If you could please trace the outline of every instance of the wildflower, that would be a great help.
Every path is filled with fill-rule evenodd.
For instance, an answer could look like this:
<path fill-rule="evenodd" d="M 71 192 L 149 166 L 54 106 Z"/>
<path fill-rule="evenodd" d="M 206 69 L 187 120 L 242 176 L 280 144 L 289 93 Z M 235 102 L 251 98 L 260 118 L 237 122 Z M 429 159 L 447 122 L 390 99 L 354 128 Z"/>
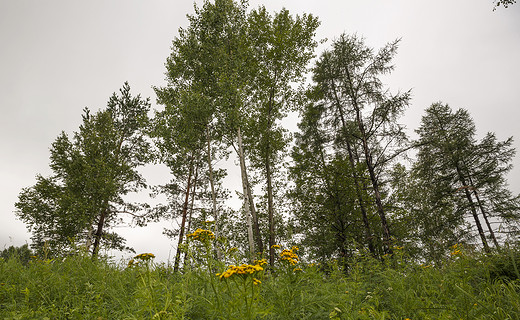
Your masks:
<path fill-rule="evenodd" d="M 261 265 L 260 266 L 267 264 L 267 260 L 265 259 L 259 259 L 261 260 L 256 260 L 253 262 L 257 265 Z"/>
<path fill-rule="evenodd" d="M 131 261 L 134 259 L 145 261 L 150 260 L 155 258 L 155 255 L 152 253 L 142 253 L 140 254 L 135 256 Z"/>
<path fill-rule="evenodd" d="M 298 248 L 293 246 L 291 249 L 291 250 L 284 249 L 280 254 L 281 260 L 284 261 L 288 261 L 291 265 L 295 265 L 298 261 L 299 259 L 298 255 L 295 252 L 293 252 L 298 250 Z"/>
<path fill-rule="evenodd" d="M 134 259 L 131 259 L 128 263 L 127 267 L 129 268 L 139 265 L 139 261 L 135 261 Z"/>
<path fill-rule="evenodd" d="M 192 238 L 193 240 L 197 240 L 202 242 L 206 240 L 214 240 L 215 238 L 215 236 L 213 232 L 212 231 L 199 228 L 194 232 L 192 233 L 187 235 L 187 238 Z"/>
<path fill-rule="evenodd" d="M 295 268 L 294 267 L 293 272 L 301 272 L 304 271 L 300 268 Z"/>
<path fill-rule="evenodd" d="M 274 249 L 280 249 L 280 246 L 275 244 L 276 245 L 272 245 L 271 248 Z"/>
<path fill-rule="evenodd" d="M 451 247 L 452 250 L 450 254 L 452 256 L 461 256 L 462 254 L 462 250 L 461 252 L 462 246 L 463 245 L 457 244 L 456 244 Z"/>
<path fill-rule="evenodd" d="M 255 278 L 253 278 L 253 284 L 256 285 L 261 284 L 261 281 Z"/>
<path fill-rule="evenodd" d="M 240 266 L 230 265 L 226 271 L 218 275 L 220 279 L 226 279 L 231 277 L 235 275 L 244 276 L 252 275 L 263 270 L 264 270 L 261 266 L 257 264 L 253 265 L 247 264 L 243 264 Z"/>

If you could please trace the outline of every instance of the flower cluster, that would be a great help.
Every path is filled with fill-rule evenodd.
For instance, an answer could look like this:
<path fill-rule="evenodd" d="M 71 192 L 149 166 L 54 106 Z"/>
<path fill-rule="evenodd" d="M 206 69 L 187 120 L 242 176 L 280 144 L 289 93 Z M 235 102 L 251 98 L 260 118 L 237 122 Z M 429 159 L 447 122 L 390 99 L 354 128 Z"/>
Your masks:
<path fill-rule="evenodd" d="M 152 259 L 156 257 L 155 256 L 153 253 L 142 253 L 138 255 L 137 255 L 127 263 L 129 268 L 138 266 L 140 261 L 142 261 L 144 262 Z"/>
<path fill-rule="evenodd" d="M 215 239 L 215 236 L 213 232 L 212 231 L 199 228 L 194 232 L 192 233 L 187 235 L 187 237 L 192 239 L 194 240 L 198 240 L 202 242 L 206 241 L 207 240 L 211 240 Z"/>
<path fill-rule="evenodd" d="M 462 254 L 462 244 L 456 244 L 452 246 L 451 247 L 452 251 L 451 252 L 451 256 L 461 256 Z"/>
<path fill-rule="evenodd" d="M 155 256 L 153 253 L 142 253 L 134 257 L 134 259 L 145 261 L 150 260 L 156 257 Z"/>
<path fill-rule="evenodd" d="M 290 250 L 286 249 L 283 250 L 280 254 L 281 260 L 283 261 L 287 261 L 292 265 L 296 265 L 294 264 L 298 263 L 299 259 L 298 255 L 295 252 L 299 250 L 299 248 L 295 246 L 293 246 Z"/>
<path fill-rule="evenodd" d="M 267 260 L 265 259 L 261 259 L 259 260 L 255 260 L 254 263 L 255 265 L 259 265 L 261 266 L 267 264 Z"/>
<path fill-rule="evenodd" d="M 247 264 L 242 264 L 241 266 L 237 266 L 233 265 L 229 266 L 227 270 L 221 274 L 217 274 L 220 278 L 221 279 L 226 279 L 231 277 L 235 275 L 248 277 L 246 276 L 251 275 L 252 275 L 263 270 L 263 268 L 258 264 L 253 265 Z M 259 280 L 256 281 L 259 282 Z"/>

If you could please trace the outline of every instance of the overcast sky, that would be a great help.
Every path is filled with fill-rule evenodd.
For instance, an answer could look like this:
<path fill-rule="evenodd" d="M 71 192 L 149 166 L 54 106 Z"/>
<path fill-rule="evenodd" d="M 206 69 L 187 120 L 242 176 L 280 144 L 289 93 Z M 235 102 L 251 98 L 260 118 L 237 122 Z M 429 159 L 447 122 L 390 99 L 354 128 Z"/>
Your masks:
<path fill-rule="evenodd" d="M 0 0 L 0 249 L 12 245 L 18 246 L 30 241 L 26 228 L 14 215 L 14 204 L 21 189 L 35 184 L 35 174 L 49 175 L 49 148 L 62 129 L 68 133 L 78 130 L 83 108 L 97 109 L 105 107 L 109 96 L 128 80 L 133 92 L 150 98 L 155 107 L 155 97 L 151 87 L 164 85 L 165 61 L 178 28 L 187 26 L 186 14 L 193 12 L 193 2 L 181 0 L 132 0 L 56 1 Z M 494 12 L 492 0 L 339 0 L 250 0 L 251 8 L 263 4 L 272 11 L 286 7 L 292 13 L 311 13 L 319 17 L 321 25 L 317 33 L 319 39 L 330 39 L 320 49 L 327 47 L 333 39 L 343 32 L 361 34 L 370 46 L 377 48 L 397 38 L 403 38 L 395 61 L 396 69 L 386 81 L 392 91 L 412 89 L 413 98 L 410 108 L 402 120 L 412 132 L 418 126 L 424 109 L 436 101 L 446 102 L 453 108 L 466 107 L 474 119 L 480 136 L 489 131 L 496 132 L 500 140 L 514 135 L 516 150 L 520 146 L 520 3 L 507 9 L 499 8 Z M 162 225 L 153 225 L 147 228 L 119 230 L 137 252 L 154 252 L 162 260 L 166 259 L 172 247 L 171 241 L 161 234 Z M 520 161 L 517 155 L 509 180 L 513 193 L 520 193 Z M 144 173 L 151 184 L 169 179 L 163 171 L 149 170 Z M 239 170 L 229 170 L 230 181 L 238 181 Z M 229 184 L 229 188 L 240 190 L 240 185 Z"/>

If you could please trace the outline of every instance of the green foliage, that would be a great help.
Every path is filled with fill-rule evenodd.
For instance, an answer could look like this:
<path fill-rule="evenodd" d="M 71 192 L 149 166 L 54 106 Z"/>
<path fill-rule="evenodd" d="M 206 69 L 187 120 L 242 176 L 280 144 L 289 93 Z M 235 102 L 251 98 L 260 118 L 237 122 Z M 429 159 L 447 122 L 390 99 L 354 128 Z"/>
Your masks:
<path fill-rule="evenodd" d="M 82 319 L 87 318 L 118 319 L 395 319 L 517 319 L 520 315 L 520 284 L 517 279 L 496 278 L 493 273 L 498 261 L 506 261 L 513 255 L 518 260 L 517 249 L 487 257 L 470 251 L 461 246 L 454 248 L 442 266 L 412 263 L 405 248 L 394 247 L 395 255 L 386 257 L 383 263 L 367 255 L 358 255 L 349 261 L 350 267 L 348 274 L 334 261 L 318 264 L 292 263 L 288 260 L 278 259 L 274 269 L 233 274 L 227 278 L 222 277 L 222 272 L 235 269 L 239 262 L 233 254 L 226 255 L 224 259 L 232 263 L 234 267 L 227 267 L 213 259 L 213 241 L 210 237 L 193 238 L 188 245 L 191 261 L 182 273 L 174 273 L 170 266 L 154 263 L 152 254 L 143 254 L 136 256 L 130 266 L 118 265 L 104 259 L 94 260 L 82 255 L 72 256 L 59 260 L 32 259 L 25 267 L 17 259 L 0 260 L 0 317 L 8 319 Z M 265 260 L 257 265 L 265 266 Z"/>
<path fill-rule="evenodd" d="M 19 247 L 11 246 L 10 246 L 0 252 L 0 258 L 5 259 L 3 260 L 17 259 L 21 264 L 26 265 L 28 264 L 34 254 L 27 244 L 25 244 Z"/>
<path fill-rule="evenodd" d="M 500 236 L 495 234 L 489 222 L 490 218 L 501 224 L 500 228 L 514 238 L 518 230 L 519 198 L 512 195 L 508 189 L 505 174 L 511 170 L 511 164 L 515 151 L 512 147 L 513 139 L 498 142 L 494 134 L 488 133 L 479 143 L 475 137 L 476 127 L 467 110 L 461 109 L 454 111 L 446 104 L 436 103 L 428 108 L 417 131 L 419 138 L 417 142 L 417 159 L 414 163 L 407 188 L 400 188 L 403 192 L 408 194 L 409 203 L 420 230 L 426 231 L 425 234 L 442 234 L 445 240 L 456 242 L 471 240 L 472 233 L 467 233 L 465 224 L 469 222 L 476 227 L 485 249 L 488 248 L 487 234 L 497 247 Z M 483 218 L 487 225 L 482 226 L 478 217 Z M 431 218 L 434 214 L 436 223 L 431 224 Z M 471 220 L 464 219 L 471 216 Z"/>
<path fill-rule="evenodd" d="M 50 177 L 37 176 L 35 186 L 23 189 L 16 204 L 18 217 L 27 224 L 32 233 L 33 246 L 37 251 L 50 250 L 51 255 L 62 255 L 75 250 L 75 245 L 83 245 L 88 251 L 93 242 L 93 254 L 97 253 L 102 242 L 108 248 L 124 249 L 124 239 L 115 233 L 108 232 L 109 228 L 119 223 L 119 212 L 131 213 L 138 223 L 144 223 L 145 216 L 136 214 L 147 207 L 145 204 L 131 204 L 122 197 L 146 186 L 144 180 L 136 169 L 150 160 L 149 142 L 145 139 L 144 130 L 148 125 L 148 114 L 150 103 L 139 96 L 131 97 L 129 83 L 125 83 L 118 96 L 115 92 L 108 102 L 107 107 L 93 114 L 86 108 L 79 131 L 74 133 L 72 139 L 63 131 L 51 146 L 50 167 L 53 173 Z"/>

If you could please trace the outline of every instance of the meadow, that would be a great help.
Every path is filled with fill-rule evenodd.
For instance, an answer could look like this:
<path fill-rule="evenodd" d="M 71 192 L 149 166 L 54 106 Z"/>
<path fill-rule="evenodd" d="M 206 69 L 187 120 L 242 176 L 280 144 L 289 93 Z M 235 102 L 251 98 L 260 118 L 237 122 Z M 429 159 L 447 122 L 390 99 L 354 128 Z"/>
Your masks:
<path fill-rule="evenodd" d="M 345 264 L 334 260 L 317 263 L 305 262 L 299 256 L 297 247 L 277 248 L 278 258 L 274 268 L 269 268 L 265 258 L 247 264 L 234 247 L 220 252 L 221 259 L 217 261 L 211 238 L 199 232 L 198 237 L 192 236 L 186 247 L 185 263 L 177 273 L 167 264 L 154 262 L 153 253 L 143 253 L 126 262 L 115 262 L 105 257 L 93 258 L 81 253 L 63 258 L 32 257 L 27 261 L 14 257 L 0 259 L 0 319 L 270 319 L 397 319 L 401 320 L 432 319 L 520 319 L 520 251 L 511 248 L 489 255 L 473 252 L 461 245 L 453 246 L 442 265 L 424 265 L 407 258 L 406 248 L 395 247 L 393 255 L 378 261 L 367 254 L 359 253 Z"/>

